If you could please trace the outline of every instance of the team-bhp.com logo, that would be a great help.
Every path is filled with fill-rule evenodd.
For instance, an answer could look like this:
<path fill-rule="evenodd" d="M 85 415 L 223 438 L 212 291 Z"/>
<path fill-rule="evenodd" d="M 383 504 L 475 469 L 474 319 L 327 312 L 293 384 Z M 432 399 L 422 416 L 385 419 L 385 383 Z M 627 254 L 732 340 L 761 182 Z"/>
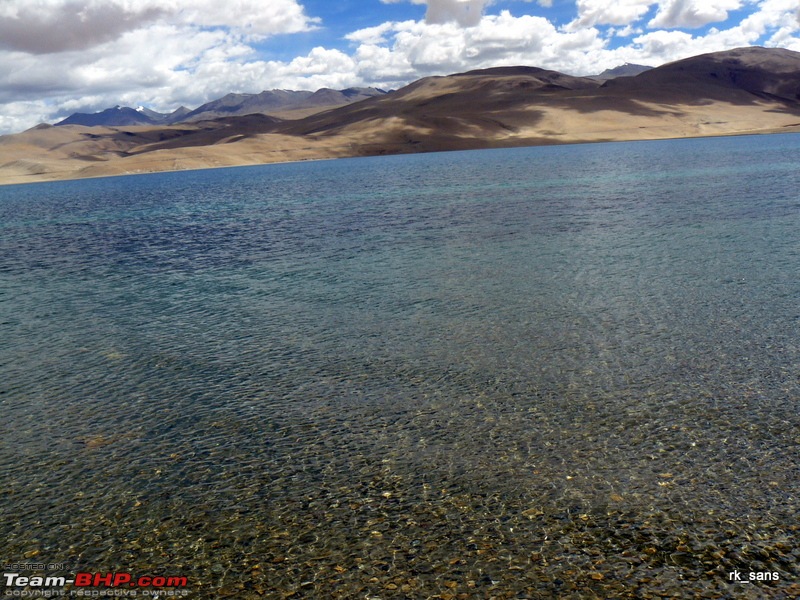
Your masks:
<path fill-rule="evenodd" d="M 108 587 L 115 588 L 125 586 L 140 588 L 185 588 L 188 584 L 186 577 L 182 577 L 144 576 L 134 579 L 132 575 L 124 572 L 103 574 L 99 573 L 86 573 L 82 572 L 76 574 L 74 582 L 75 587 Z"/>
<path fill-rule="evenodd" d="M 134 577 L 131 573 L 125 572 L 99 573 L 79 572 L 71 579 L 61 576 L 29 576 L 16 573 L 3 573 L 7 595 L 18 596 L 45 596 L 41 592 L 46 589 L 57 592 L 46 596 L 61 596 L 67 594 L 65 587 L 71 585 L 74 589 L 69 590 L 69 596 L 136 596 L 139 589 L 142 596 L 160 597 L 173 596 L 187 596 L 188 578 L 181 576 L 146 576 Z M 124 594 L 117 593 L 125 590 Z"/>

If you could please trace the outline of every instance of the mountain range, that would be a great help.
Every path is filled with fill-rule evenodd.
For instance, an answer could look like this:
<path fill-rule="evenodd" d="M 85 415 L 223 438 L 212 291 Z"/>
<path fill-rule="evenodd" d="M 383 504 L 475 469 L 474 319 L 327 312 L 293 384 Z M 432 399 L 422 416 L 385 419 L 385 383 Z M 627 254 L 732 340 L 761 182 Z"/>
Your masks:
<path fill-rule="evenodd" d="M 307 91 L 277 90 L 263 91 L 257 94 L 231 93 L 191 110 L 183 106 L 170 113 L 161 113 L 142 107 L 136 108 L 116 106 L 96 113 L 75 113 L 55 124 L 56 126 L 71 125 L 96 126 L 121 126 L 171 124 L 200 121 L 225 116 L 239 116 L 251 114 L 301 115 L 300 111 L 305 109 L 308 114 L 340 106 L 389 93 L 377 88 L 351 88 L 340 90 L 322 88 L 315 92 Z M 604 81 L 620 77 L 637 75 L 653 67 L 627 63 L 588 78 L 600 81 Z"/>
<path fill-rule="evenodd" d="M 136 109 L 118 106 L 95 113 L 75 113 L 54 125 L 112 126 L 157 125 L 193 122 L 228 116 L 239 116 L 258 113 L 263 114 L 282 113 L 307 109 L 312 112 L 341 106 L 369 98 L 386 94 L 388 92 L 375 88 L 351 88 L 340 90 L 323 88 L 313 92 L 307 91 L 274 90 L 253 94 L 232 93 L 191 110 L 183 106 L 171 113 L 159 113 L 140 106 Z"/>
<path fill-rule="evenodd" d="M 182 122 L 88 127 L 83 125 L 39 126 L 19 134 L 0 137 L 0 182 L 7 183 L 315 159 L 466 149 L 800 131 L 800 53 L 788 50 L 751 47 L 701 55 L 625 76 L 576 77 L 550 70 L 527 66 L 490 68 L 446 76 L 425 78 L 387 94 L 377 90 L 366 98 L 349 101 L 334 108 L 286 104 L 267 115 L 257 95 L 232 95 L 181 115 Z"/>

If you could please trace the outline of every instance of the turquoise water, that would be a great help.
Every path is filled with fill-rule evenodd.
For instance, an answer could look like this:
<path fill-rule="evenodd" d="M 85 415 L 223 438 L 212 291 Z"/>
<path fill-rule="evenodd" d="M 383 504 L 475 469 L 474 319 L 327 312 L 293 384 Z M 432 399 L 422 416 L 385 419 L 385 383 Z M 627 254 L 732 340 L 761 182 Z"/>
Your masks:
<path fill-rule="evenodd" d="M 797 531 L 800 430 L 800 135 L 784 135 L 411 155 L 0 187 L 0 536 L 2 561 L 63 563 L 66 570 L 188 576 L 193 598 L 372 598 L 729 597 L 785 597 L 800 585 Z M 727 576 L 731 571 L 779 573 L 778 581 L 736 585 Z"/>

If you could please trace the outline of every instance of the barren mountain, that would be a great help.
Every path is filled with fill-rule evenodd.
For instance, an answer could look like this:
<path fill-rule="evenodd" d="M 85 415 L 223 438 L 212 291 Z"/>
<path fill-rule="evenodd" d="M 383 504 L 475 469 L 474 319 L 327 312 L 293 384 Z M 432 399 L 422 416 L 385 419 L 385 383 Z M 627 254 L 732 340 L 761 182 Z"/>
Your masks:
<path fill-rule="evenodd" d="M 297 135 L 345 135 L 359 130 L 364 140 L 390 151 L 436 150 L 567 142 L 674 137 L 746 132 L 777 128 L 798 122 L 800 115 L 800 53 L 775 49 L 749 48 L 694 57 L 644 72 L 636 76 L 613 79 L 602 84 L 590 78 L 576 78 L 549 71 L 524 67 L 491 69 L 450 76 L 423 79 L 389 95 L 284 125 L 282 131 Z"/>
<path fill-rule="evenodd" d="M 142 125 L 154 125 L 180 122 L 190 110 L 182 106 L 172 113 L 164 114 L 141 107 L 137 109 L 117 106 L 97 113 L 74 113 L 65 119 L 55 124 L 57 126 L 73 125 L 94 126 L 119 126 Z"/>
<path fill-rule="evenodd" d="M 212 119 L 178 125 L 93 128 L 74 126 L 39 128 L 0 139 L 0 182 L 13 182 L 353 156 L 496 147 L 794 131 L 800 131 L 800 53 L 780 49 L 745 48 L 690 58 L 640 73 L 603 82 L 530 67 L 501 67 L 442 77 L 425 78 L 399 90 L 293 120 L 255 115 Z"/>
<path fill-rule="evenodd" d="M 75 113 L 55 124 L 56 126 L 73 125 L 98 126 L 160 125 L 202 121 L 219 117 L 240 116 L 252 114 L 278 115 L 293 111 L 307 111 L 311 113 L 321 110 L 334 108 L 387 93 L 375 88 L 350 88 L 343 90 L 335 90 L 324 88 L 315 92 L 307 91 L 272 90 L 254 94 L 230 94 L 191 110 L 182 106 L 172 113 L 160 113 L 141 107 L 136 109 L 118 106 L 95 113 Z"/>
<path fill-rule="evenodd" d="M 592 79 L 604 81 L 621 77 L 631 77 L 652 69 L 653 67 L 628 63 L 624 64 L 624 65 L 610 69 L 607 69 L 598 75 L 591 76 Z"/>
<path fill-rule="evenodd" d="M 71 125 L 98 126 L 120 126 L 143 125 L 154 125 L 164 121 L 163 116 L 157 113 L 138 111 L 132 108 L 116 106 L 102 111 L 98 113 L 74 113 L 65 119 L 57 123 L 56 126 Z"/>
<path fill-rule="evenodd" d="M 682 102 L 698 102 L 715 100 L 751 104 L 760 100 L 783 102 L 790 109 L 800 107 L 800 53 L 782 49 L 768 49 L 752 47 L 703 55 L 675 62 L 644 72 L 633 78 L 619 78 L 606 82 L 602 87 L 611 95 L 639 98 L 643 100 Z"/>

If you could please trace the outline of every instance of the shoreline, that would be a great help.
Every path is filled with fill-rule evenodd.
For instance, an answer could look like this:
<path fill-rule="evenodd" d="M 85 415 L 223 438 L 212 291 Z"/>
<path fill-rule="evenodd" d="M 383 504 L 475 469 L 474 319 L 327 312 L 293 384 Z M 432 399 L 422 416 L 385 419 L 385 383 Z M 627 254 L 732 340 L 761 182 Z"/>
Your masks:
<path fill-rule="evenodd" d="M 306 158 L 287 158 L 283 160 L 245 161 L 229 164 L 211 164 L 178 168 L 162 168 L 142 169 L 91 175 L 80 175 L 80 171 L 72 169 L 27 175 L 16 175 L 4 178 L 0 171 L 0 186 L 24 185 L 41 183 L 73 181 L 165 173 L 174 173 L 232 168 L 265 166 L 275 164 L 286 164 L 334 160 L 345 158 L 361 158 L 447 152 L 554 146 L 678 140 L 759 135 L 774 135 L 800 133 L 800 122 L 778 128 L 774 127 L 763 129 L 661 137 L 623 137 L 604 139 L 571 140 L 565 141 L 547 137 L 531 143 L 511 138 L 504 140 L 494 140 L 484 146 L 463 148 L 447 148 L 411 151 L 391 151 L 392 144 L 367 143 L 357 146 L 363 148 L 369 146 L 375 146 L 380 150 L 375 152 L 342 154 L 335 152 L 336 146 L 319 148 L 319 156 L 310 156 Z M 162 163 L 208 159 L 202 156 L 180 156 L 176 155 L 157 161 Z M 132 157 L 121 157 L 107 161 L 105 164 L 117 166 Z M 219 146 L 197 146 L 198 150 L 214 148 Z M 334 154 L 326 156 L 325 149 Z M 354 144 L 345 145 L 352 150 Z M 290 155 L 292 151 L 286 151 L 282 154 Z M 147 152 L 138 156 L 147 156 Z"/>

